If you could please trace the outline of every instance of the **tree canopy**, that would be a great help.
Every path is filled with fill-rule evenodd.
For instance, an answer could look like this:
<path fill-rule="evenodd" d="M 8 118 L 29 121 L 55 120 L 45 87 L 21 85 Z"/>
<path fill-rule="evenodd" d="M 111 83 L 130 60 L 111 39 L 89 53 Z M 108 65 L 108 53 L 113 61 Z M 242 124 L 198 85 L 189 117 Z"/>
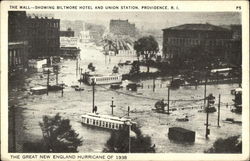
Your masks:
<path fill-rule="evenodd" d="M 88 65 L 88 69 L 92 71 L 95 71 L 95 65 L 94 67 L 93 63 L 89 63 Z"/>
<path fill-rule="evenodd" d="M 133 75 L 135 74 L 139 74 L 140 72 L 140 70 L 139 61 L 133 61 L 131 68 L 129 73 Z"/>
<path fill-rule="evenodd" d="M 242 153 L 242 144 L 241 137 L 239 136 L 231 136 L 233 137 L 229 137 L 225 139 L 220 138 L 216 140 L 211 148 L 205 151 L 205 153 Z"/>
<path fill-rule="evenodd" d="M 48 152 L 55 152 L 53 153 L 60 152 L 78 152 L 77 150 L 78 146 L 82 145 L 82 140 L 76 132 L 72 128 L 70 124 L 70 120 L 68 119 L 62 119 L 60 115 L 56 114 L 54 117 L 44 116 L 43 117 L 43 122 L 40 122 L 39 124 L 42 130 L 43 134 L 43 136 L 46 148 L 47 148 Z"/>
<path fill-rule="evenodd" d="M 141 38 L 136 41 L 135 41 L 134 45 L 134 49 L 135 49 L 137 53 L 144 55 L 145 54 L 151 54 L 155 53 L 159 51 L 159 47 L 157 42 L 154 37 L 150 35 L 151 36 L 146 36 Z"/>
<path fill-rule="evenodd" d="M 128 153 L 129 151 L 129 134 L 128 127 L 126 127 L 117 131 L 112 132 L 111 136 L 107 142 L 104 149 L 103 148 L 103 152 L 107 152 L 124 153 Z M 151 139 L 149 136 L 145 136 L 142 134 L 140 129 L 135 126 L 131 126 L 131 131 L 135 133 L 135 136 L 130 136 L 130 152 L 133 153 L 153 153 L 155 152 L 155 148 L 153 144 L 153 147 L 151 143 Z"/>
<path fill-rule="evenodd" d="M 153 36 L 146 36 L 141 38 L 136 41 L 135 40 L 134 46 L 134 50 L 135 48 L 138 58 L 141 54 L 146 60 L 147 65 L 148 69 L 147 67 L 147 72 L 149 72 L 149 60 L 151 60 L 154 56 L 155 58 L 156 54 L 159 50 L 159 46 L 157 42 Z"/>

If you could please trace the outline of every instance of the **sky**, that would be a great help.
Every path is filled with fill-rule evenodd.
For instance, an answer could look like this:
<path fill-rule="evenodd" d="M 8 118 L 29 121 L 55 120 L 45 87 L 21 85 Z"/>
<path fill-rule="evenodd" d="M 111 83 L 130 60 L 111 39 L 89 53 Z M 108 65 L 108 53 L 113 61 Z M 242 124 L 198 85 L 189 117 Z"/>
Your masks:
<path fill-rule="evenodd" d="M 119 19 L 124 20 L 128 19 L 130 23 L 134 23 L 138 29 L 162 29 L 183 24 L 188 23 L 208 23 L 216 25 L 224 25 L 237 24 L 241 24 L 241 14 L 237 12 L 74 12 L 53 12 L 54 17 L 63 20 L 82 20 L 90 23 L 101 24 L 108 27 L 110 19 Z"/>

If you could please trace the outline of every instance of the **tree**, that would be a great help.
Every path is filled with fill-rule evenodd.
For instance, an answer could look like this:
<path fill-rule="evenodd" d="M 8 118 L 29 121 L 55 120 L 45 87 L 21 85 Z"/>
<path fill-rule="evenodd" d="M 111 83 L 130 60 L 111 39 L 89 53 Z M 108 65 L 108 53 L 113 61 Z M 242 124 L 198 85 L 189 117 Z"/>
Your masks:
<path fill-rule="evenodd" d="M 93 66 L 93 63 L 89 63 L 88 65 L 88 69 L 92 71 L 95 71 L 95 66 Z"/>
<path fill-rule="evenodd" d="M 115 73 L 119 73 L 119 68 L 116 66 L 114 66 L 112 72 Z"/>
<path fill-rule="evenodd" d="M 152 58 L 156 56 L 156 54 L 159 50 L 159 47 L 157 42 L 153 36 L 145 36 L 147 37 L 143 37 L 136 41 L 135 40 L 134 47 L 134 48 L 136 51 L 138 59 L 141 54 L 144 58 L 145 58 L 147 66 L 147 72 L 149 72 L 149 67 L 150 63 L 149 63 Z"/>
<path fill-rule="evenodd" d="M 107 142 L 104 149 L 103 148 L 103 152 L 107 152 L 124 153 L 128 153 L 129 151 L 129 134 L 128 127 L 126 127 L 117 131 L 112 132 L 110 139 Z M 133 153 L 154 153 L 155 151 L 155 146 L 153 145 L 152 147 L 151 142 L 151 138 L 148 136 L 143 136 L 140 129 L 135 126 L 132 125 L 131 130 L 132 131 L 135 133 L 135 136 L 130 138 L 130 152 Z"/>
<path fill-rule="evenodd" d="M 139 74 L 140 72 L 140 70 L 139 61 L 133 61 L 131 68 L 129 73 L 133 75 L 135 74 Z"/>
<path fill-rule="evenodd" d="M 205 151 L 205 153 L 242 153 L 242 144 L 241 137 L 239 136 L 231 136 L 233 137 L 229 137 L 225 139 L 220 138 L 216 140 L 211 148 Z"/>
<path fill-rule="evenodd" d="M 40 122 L 39 124 L 42 130 L 46 149 L 50 152 L 55 152 L 53 153 L 60 152 L 78 152 L 77 147 L 82 145 L 82 139 L 78 137 L 79 135 L 71 128 L 70 121 L 69 119 L 62 119 L 60 115 L 56 114 L 54 117 L 44 116 L 43 117 L 43 122 Z"/>

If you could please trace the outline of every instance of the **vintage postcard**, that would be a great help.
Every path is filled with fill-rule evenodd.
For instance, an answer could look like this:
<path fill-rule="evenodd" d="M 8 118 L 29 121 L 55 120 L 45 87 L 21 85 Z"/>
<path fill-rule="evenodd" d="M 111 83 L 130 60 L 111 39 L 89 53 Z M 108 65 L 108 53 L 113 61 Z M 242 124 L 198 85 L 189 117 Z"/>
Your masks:
<path fill-rule="evenodd" d="M 249 160 L 249 1 L 93 1 L 2 1 L 1 7 L 1 160 L 162 160 Z"/>

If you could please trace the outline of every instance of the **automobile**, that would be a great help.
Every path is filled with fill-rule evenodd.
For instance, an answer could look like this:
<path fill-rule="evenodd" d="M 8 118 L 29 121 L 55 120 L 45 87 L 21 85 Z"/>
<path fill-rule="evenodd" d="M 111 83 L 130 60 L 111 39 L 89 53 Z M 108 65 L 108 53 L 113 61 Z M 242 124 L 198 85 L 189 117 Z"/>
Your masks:
<path fill-rule="evenodd" d="M 113 84 L 109 86 L 111 87 L 109 88 L 114 89 L 119 89 L 124 87 L 118 84 Z"/>
<path fill-rule="evenodd" d="M 137 91 L 137 84 L 135 83 L 129 83 L 126 87 L 127 90 L 136 91 Z"/>
<path fill-rule="evenodd" d="M 125 61 L 125 63 L 123 64 L 127 65 L 131 65 L 133 63 L 130 61 Z"/>
<path fill-rule="evenodd" d="M 82 87 L 75 87 L 75 91 L 84 91 L 84 88 Z"/>

